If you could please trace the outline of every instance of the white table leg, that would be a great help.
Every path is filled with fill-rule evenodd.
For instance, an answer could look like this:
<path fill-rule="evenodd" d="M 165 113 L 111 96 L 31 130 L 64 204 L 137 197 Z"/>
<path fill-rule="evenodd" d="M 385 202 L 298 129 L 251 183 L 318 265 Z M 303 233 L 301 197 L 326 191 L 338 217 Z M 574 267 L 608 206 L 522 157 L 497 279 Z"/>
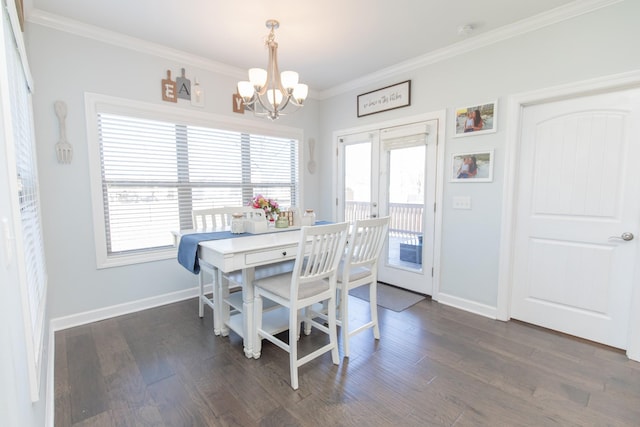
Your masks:
<path fill-rule="evenodd" d="M 243 328 L 244 348 L 245 356 L 249 358 L 254 357 L 253 352 L 253 339 L 255 332 L 255 328 L 253 308 L 254 300 L 254 290 L 253 283 L 255 276 L 255 268 L 246 268 L 242 270 L 243 296 Z"/>
<path fill-rule="evenodd" d="M 199 317 L 203 319 L 204 313 L 204 303 L 203 299 L 205 298 L 204 293 L 204 271 L 201 269 L 199 273 L 198 279 L 199 283 L 199 290 L 198 307 Z"/>
<path fill-rule="evenodd" d="M 225 279 L 221 270 L 216 269 L 216 293 L 214 297 L 215 308 L 214 313 L 214 318 L 218 326 L 219 334 L 223 336 L 228 336 L 229 332 L 228 323 L 230 319 L 230 307 L 225 301 L 229 295 L 229 282 Z"/>

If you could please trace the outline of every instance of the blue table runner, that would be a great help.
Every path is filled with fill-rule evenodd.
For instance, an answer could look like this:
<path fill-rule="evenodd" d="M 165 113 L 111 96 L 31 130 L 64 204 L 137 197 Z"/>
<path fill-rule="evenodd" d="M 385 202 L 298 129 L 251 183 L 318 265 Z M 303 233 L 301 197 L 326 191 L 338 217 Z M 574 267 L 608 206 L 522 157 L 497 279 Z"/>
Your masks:
<path fill-rule="evenodd" d="M 233 234 L 229 231 L 220 231 L 216 232 L 193 233 L 182 235 L 179 244 L 177 257 L 179 264 L 194 274 L 199 274 L 200 270 L 199 261 L 197 255 L 197 249 L 200 242 L 206 241 L 217 240 L 256 235 L 251 233 Z M 327 221 L 317 221 L 314 225 L 324 225 L 332 223 Z M 285 229 L 277 231 L 268 231 L 267 233 L 283 232 L 288 231 L 294 231 L 294 229 L 289 230 Z"/>
<path fill-rule="evenodd" d="M 228 238 L 242 236 L 242 234 L 233 234 L 228 231 L 220 231 L 218 232 L 210 232 L 186 234 L 181 236 L 179 244 L 177 257 L 179 264 L 194 274 L 199 274 L 200 270 L 199 261 L 197 255 L 197 249 L 200 242 L 213 240 L 228 239 Z M 249 235 L 248 233 L 244 233 L 244 235 Z"/>

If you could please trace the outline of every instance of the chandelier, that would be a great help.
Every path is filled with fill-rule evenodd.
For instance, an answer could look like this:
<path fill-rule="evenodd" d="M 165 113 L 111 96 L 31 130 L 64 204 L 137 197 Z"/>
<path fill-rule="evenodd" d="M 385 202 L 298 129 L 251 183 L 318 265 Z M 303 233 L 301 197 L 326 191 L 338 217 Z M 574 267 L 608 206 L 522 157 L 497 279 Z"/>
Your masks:
<path fill-rule="evenodd" d="M 290 105 L 301 108 L 308 93 L 308 85 L 298 83 L 298 72 L 290 71 L 279 72 L 277 57 L 278 44 L 275 40 L 274 30 L 279 28 L 279 22 L 275 20 L 267 20 L 266 25 L 270 30 L 265 44 L 269 50 L 268 69 L 254 68 L 249 69 L 249 81 L 242 81 L 238 82 L 237 88 L 246 109 L 259 116 L 265 116 L 273 120 L 284 114 L 283 110 Z"/>

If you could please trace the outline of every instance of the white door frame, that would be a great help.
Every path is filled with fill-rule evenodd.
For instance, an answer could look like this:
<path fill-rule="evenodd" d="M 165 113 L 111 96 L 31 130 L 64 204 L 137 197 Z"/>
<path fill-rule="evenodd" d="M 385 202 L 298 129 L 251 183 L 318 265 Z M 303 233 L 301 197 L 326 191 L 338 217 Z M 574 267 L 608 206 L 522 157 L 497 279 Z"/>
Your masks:
<path fill-rule="evenodd" d="M 381 129 L 413 123 L 434 120 L 438 120 L 437 129 L 432 130 L 436 133 L 437 148 L 435 197 L 436 209 L 434 220 L 433 275 L 432 282 L 432 299 L 438 301 L 440 278 L 440 259 L 441 255 L 443 198 L 445 161 L 445 146 L 446 109 L 438 111 L 381 122 L 375 122 L 362 126 L 338 130 L 333 132 L 333 151 L 337 157 L 338 152 L 339 136 L 343 135 L 377 131 Z M 332 200 L 338 201 L 338 178 L 337 161 L 334 160 L 332 178 Z M 333 202 L 333 218 L 338 218 L 337 205 Z"/>
<path fill-rule="evenodd" d="M 598 78 L 526 93 L 513 95 L 509 97 L 507 109 L 508 119 L 507 135 L 505 149 L 505 174 L 503 192 L 502 218 L 497 309 L 497 319 L 505 321 L 511 319 L 510 306 L 513 272 L 513 252 L 514 248 L 518 178 L 517 173 L 520 153 L 522 117 L 524 107 L 554 101 L 582 96 L 640 87 L 640 70 L 631 72 Z M 640 361 L 640 268 L 636 268 L 634 275 L 629 324 L 629 332 L 627 350 L 627 356 L 631 359 Z M 636 264 L 640 266 L 640 252 Z"/>

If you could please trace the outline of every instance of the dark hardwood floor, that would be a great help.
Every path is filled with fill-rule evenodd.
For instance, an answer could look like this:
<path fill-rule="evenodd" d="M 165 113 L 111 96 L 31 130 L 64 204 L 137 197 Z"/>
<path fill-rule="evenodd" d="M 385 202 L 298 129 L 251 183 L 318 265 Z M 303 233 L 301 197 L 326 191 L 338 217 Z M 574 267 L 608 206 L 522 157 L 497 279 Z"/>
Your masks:
<path fill-rule="evenodd" d="M 55 333 L 55 426 L 433 426 L 640 426 L 640 363 L 629 361 L 623 352 L 514 321 L 506 322 L 494 321 L 427 300 L 399 313 L 380 308 L 382 340 L 375 342 L 369 330 L 352 340 L 352 357 L 334 366 L 328 353 L 300 368 L 300 388 L 296 392 L 289 387 L 288 354 L 264 340 L 261 359 L 245 359 L 240 338 L 233 334 L 225 338 L 213 335 L 210 309 L 203 320 L 197 317 L 197 300 L 192 299 Z M 351 296 L 352 318 L 364 316 L 366 303 Z M 300 339 L 300 346 L 307 349 L 325 336 L 316 331 Z"/>

